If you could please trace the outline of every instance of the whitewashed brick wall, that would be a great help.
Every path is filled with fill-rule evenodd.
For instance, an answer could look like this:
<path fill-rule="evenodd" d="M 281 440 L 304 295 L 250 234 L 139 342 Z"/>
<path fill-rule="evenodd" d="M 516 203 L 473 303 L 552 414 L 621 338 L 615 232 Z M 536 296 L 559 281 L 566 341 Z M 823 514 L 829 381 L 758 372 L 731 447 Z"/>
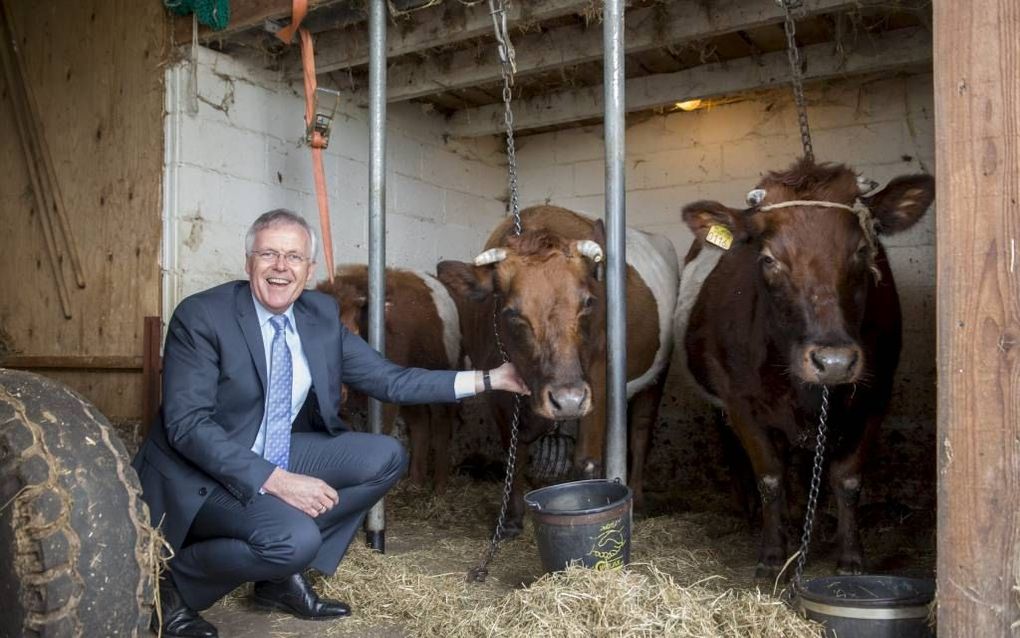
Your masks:
<path fill-rule="evenodd" d="M 239 60 L 201 47 L 198 70 L 198 109 L 194 113 L 188 62 L 183 62 L 168 69 L 166 217 L 164 313 L 166 317 L 184 296 L 230 279 L 243 278 L 243 238 L 247 227 L 258 214 L 281 206 L 300 212 L 318 229 L 318 217 L 309 149 L 302 144 L 304 100 L 301 86 Z M 493 138 L 467 142 L 445 142 L 442 118 L 415 105 L 390 105 L 387 138 L 387 265 L 433 270 L 440 258 L 469 259 L 504 214 L 505 170 L 499 141 Z M 330 203 L 334 252 L 337 263 L 367 261 L 368 158 L 369 144 L 367 110 L 343 100 L 324 159 Z M 321 257 L 316 279 L 326 276 Z"/>

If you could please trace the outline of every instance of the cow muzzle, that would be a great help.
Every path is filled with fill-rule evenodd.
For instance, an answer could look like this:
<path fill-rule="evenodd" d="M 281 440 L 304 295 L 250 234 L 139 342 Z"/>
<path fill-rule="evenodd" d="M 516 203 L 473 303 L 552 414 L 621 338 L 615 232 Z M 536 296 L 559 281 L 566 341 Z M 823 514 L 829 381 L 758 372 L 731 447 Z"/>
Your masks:
<path fill-rule="evenodd" d="M 863 356 L 860 348 L 855 345 L 845 346 L 810 346 L 805 348 L 801 363 L 800 376 L 810 383 L 825 385 L 836 385 L 853 383 L 857 381 L 863 367 Z"/>
<path fill-rule="evenodd" d="M 588 414 L 592 407 L 590 386 L 586 383 L 566 384 L 552 386 L 548 386 L 544 389 L 540 398 L 541 402 L 536 411 L 543 417 L 559 421 L 563 420 L 580 418 Z"/>

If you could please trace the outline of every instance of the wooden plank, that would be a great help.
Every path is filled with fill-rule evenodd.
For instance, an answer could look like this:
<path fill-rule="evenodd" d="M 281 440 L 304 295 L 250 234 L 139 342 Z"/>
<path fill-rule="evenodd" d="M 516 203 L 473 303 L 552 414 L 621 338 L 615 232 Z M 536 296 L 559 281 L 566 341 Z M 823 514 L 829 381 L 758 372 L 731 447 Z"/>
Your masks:
<path fill-rule="evenodd" d="M 202 25 L 199 26 L 198 37 L 200 44 L 226 38 L 254 27 L 260 27 L 269 19 L 280 19 L 289 18 L 292 13 L 292 0 L 244 0 L 239 2 L 235 0 L 230 4 L 231 14 L 227 27 L 219 32 Z M 192 41 L 193 19 L 192 15 L 182 16 L 173 16 L 173 39 L 175 44 L 186 44 Z M 320 9 L 343 0 L 308 0 L 309 17 L 315 9 Z"/>
<path fill-rule="evenodd" d="M 442 45 L 448 45 L 492 34 L 493 27 L 487 2 L 463 8 L 463 13 L 458 15 L 451 14 L 448 5 L 422 11 L 410 26 L 389 24 L 387 32 L 387 57 L 395 57 Z M 316 40 L 316 67 L 318 74 L 368 63 L 368 33 L 363 27 L 322 33 Z M 508 7 L 508 25 L 514 26 L 547 20 L 571 14 L 582 13 L 591 6 L 591 0 L 517 0 Z M 302 74 L 299 62 L 290 67 L 291 76 Z"/>
<path fill-rule="evenodd" d="M 709 4 L 699 0 L 678 0 L 656 7 L 635 10 L 627 13 L 624 45 L 626 54 L 713 38 L 737 31 L 783 21 L 783 11 L 776 3 L 757 0 L 717 0 Z M 388 101 L 395 102 L 470 86 L 496 83 L 501 77 L 497 53 L 493 45 L 479 61 L 475 49 L 458 51 L 424 61 L 412 61 L 395 64 L 388 70 Z M 546 71 L 601 60 L 603 55 L 602 29 L 573 25 L 515 39 L 517 77 L 521 78 Z M 806 15 L 845 10 L 886 0 L 808 0 L 803 4 Z"/>
<path fill-rule="evenodd" d="M 0 367 L 16 369 L 64 369 L 87 370 L 141 370 L 143 366 L 143 357 L 118 355 L 108 356 L 78 355 L 13 355 L 0 358 Z"/>
<path fill-rule="evenodd" d="M 786 51 L 781 51 L 760 56 L 700 66 L 669 74 L 655 75 L 628 80 L 625 89 L 627 111 L 635 111 L 668 105 L 679 101 L 697 98 L 703 99 L 789 84 L 789 69 Z M 928 33 L 918 28 L 886 33 L 868 40 L 844 59 L 835 53 L 829 43 L 804 48 L 801 53 L 808 61 L 804 79 L 814 81 L 850 75 L 890 71 L 902 68 L 929 64 L 932 56 Z M 601 86 L 552 93 L 514 104 L 515 124 L 518 131 L 601 117 L 603 112 L 603 91 Z M 499 104 L 456 112 L 450 119 L 448 133 L 453 136 L 472 137 L 501 133 L 503 129 L 503 105 Z"/>
<path fill-rule="evenodd" d="M 1020 622 L 1017 587 L 1020 576 L 1020 338 L 1020 4 L 1014 0 L 974 0 L 968 3 L 934 2 L 936 163 L 938 220 L 937 228 L 938 456 L 938 631 L 940 636 L 1015 636 Z"/>
<path fill-rule="evenodd" d="M 8 351 L 23 356 L 99 357 L 89 365 L 115 364 L 114 369 L 83 369 L 80 358 L 68 369 L 39 369 L 69 382 L 108 415 L 141 417 L 141 356 L 119 361 L 120 356 L 142 354 L 143 317 L 160 313 L 160 263 L 163 156 L 164 58 L 170 35 L 170 20 L 161 2 L 113 3 L 103 0 L 52 0 L 43 12 L 32 2 L 5 2 L 21 46 L 28 83 L 32 86 L 67 210 L 68 221 L 81 247 L 81 265 L 89 287 L 70 289 L 74 318 L 65 321 L 46 261 L 45 246 L 33 216 L 29 178 L 14 129 L 14 115 L 9 99 L 0 99 L 0 130 L 11 132 L 0 136 L 0 227 L 4 232 L 0 263 L 5 275 L 0 281 L 0 321 Z M 64 278 L 71 279 L 71 266 L 65 259 Z M 75 37 L 56 37 L 52 34 L 71 34 Z"/>

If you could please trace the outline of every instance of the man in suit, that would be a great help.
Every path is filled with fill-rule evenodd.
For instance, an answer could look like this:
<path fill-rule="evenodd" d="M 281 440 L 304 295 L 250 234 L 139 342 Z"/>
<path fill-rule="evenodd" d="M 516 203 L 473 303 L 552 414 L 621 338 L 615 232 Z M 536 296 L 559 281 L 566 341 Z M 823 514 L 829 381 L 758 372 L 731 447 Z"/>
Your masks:
<path fill-rule="evenodd" d="M 408 457 L 399 442 L 387 436 L 349 431 L 339 418 L 341 382 L 388 403 L 426 403 L 454 401 L 488 389 L 528 392 L 510 363 L 490 371 L 433 371 L 398 367 L 341 326 L 335 301 L 329 296 L 305 289 L 314 269 L 315 237 L 304 218 L 281 208 L 258 217 L 247 234 L 245 269 L 249 280 L 227 283 L 186 298 L 173 313 L 164 350 L 163 405 L 134 461 L 154 525 L 160 524 L 175 554 L 160 584 L 162 624 L 154 613 L 152 627 L 171 637 L 207 638 L 219 635 L 198 613 L 241 584 L 253 580 L 255 604 L 311 619 L 337 618 L 351 614 L 346 604 L 319 598 L 302 573 L 308 567 L 333 574 L 367 512 L 404 473 Z"/>

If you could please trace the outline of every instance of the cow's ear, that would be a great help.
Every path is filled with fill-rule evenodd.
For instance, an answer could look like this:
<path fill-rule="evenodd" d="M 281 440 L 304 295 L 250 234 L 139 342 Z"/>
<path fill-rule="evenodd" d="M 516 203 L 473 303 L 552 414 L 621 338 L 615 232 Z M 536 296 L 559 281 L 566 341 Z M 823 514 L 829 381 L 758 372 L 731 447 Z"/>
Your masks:
<path fill-rule="evenodd" d="M 933 176 L 922 174 L 896 177 L 885 188 L 871 196 L 862 199 L 878 223 L 878 231 L 882 234 L 893 234 L 907 229 L 916 223 L 924 214 L 933 201 L 935 193 L 935 184 Z"/>
<path fill-rule="evenodd" d="M 733 240 L 739 242 L 746 240 L 749 234 L 749 226 L 743 211 L 730 208 L 718 202 L 702 200 L 688 205 L 683 208 L 682 217 L 684 221 L 699 241 L 704 241 L 714 226 L 721 226 L 726 228 L 731 235 Z"/>
<path fill-rule="evenodd" d="M 493 291 L 495 265 L 477 266 L 462 261 L 441 261 L 437 266 L 437 278 L 456 296 L 478 302 L 484 301 Z"/>

